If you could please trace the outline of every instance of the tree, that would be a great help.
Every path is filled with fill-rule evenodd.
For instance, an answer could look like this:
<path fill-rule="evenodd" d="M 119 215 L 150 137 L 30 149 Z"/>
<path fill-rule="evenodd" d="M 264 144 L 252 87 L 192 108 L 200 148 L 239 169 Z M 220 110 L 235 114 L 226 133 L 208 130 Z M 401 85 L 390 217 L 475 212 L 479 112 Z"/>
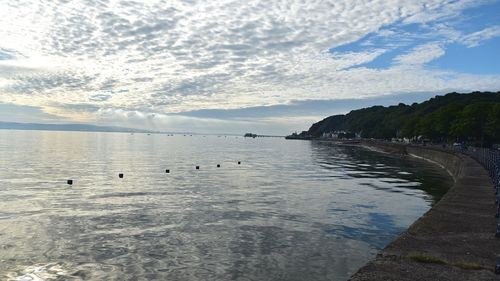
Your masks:
<path fill-rule="evenodd" d="M 492 108 L 492 104 L 484 102 L 478 102 L 467 105 L 462 111 L 459 117 L 455 122 L 453 126 L 453 130 L 457 136 L 474 140 L 478 140 L 481 146 L 485 145 L 484 144 L 485 131 L 489 113 Z"/>
<path fill-rule="evenodd" d="M 421 135 L 436 141 L 448 141 L 458 138 L 479 143 L 482 145 L 491 143 L 495 141 L 500 141 L 500 92 L 475 92 L 467 94 L 450 93 L 443 96 L 437 96 L 425 102 L 408 105 L 401 103 L 395 106 L 374 106 L 352 111 L 344 115 L 337 115 L 328 117 L 312 125 L 307 133 L 309 136 L 318 137 L 325 133 L 336 131 L 343 131 L 351 133 L 360 133 L 363 138 L 380 138 L 389 139 L 393 137 L 406 137 L 410 138 Z"/>
<path fill-rule="evenodd" d="M 455 102 L 441 108 L 436 111 L 434 121 L 433 127 L 435 128 L 436 134 L 442 140 L 447 140 L 451 136 L 450 131 L 451 133 L 451 127 L 454 121 L 459 118 L 461 112 L 463 107 L 460 103 Z"/>
<path fill-rule="evenodd" d="M 486 131 L 487 135 L 493 140 L 496 141 L 500 141 L 500 104 L 496 104 L 492 106 L 492 107 L 487 118 Z"/>

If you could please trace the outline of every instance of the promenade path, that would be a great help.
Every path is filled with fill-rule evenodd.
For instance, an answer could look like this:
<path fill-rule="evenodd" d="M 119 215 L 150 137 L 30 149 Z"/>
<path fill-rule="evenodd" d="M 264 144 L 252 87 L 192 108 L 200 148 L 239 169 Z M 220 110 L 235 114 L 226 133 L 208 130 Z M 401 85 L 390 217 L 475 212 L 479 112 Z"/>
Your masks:
<path fill-rule="evenodd" d="M 483 280 L 500 280 L 500 275 L 494 273 L 500 251 L 500 238 L 495 237 L 497 220 L 495 217 L 494 190 L 492 182 L 484 168 L 471 158 L 465 155 L 428 148 L 407 146 L 403 148 L 399 147 L 378 147 L 378 149 L 394 152 L 402 152 L 431 161 L 444 168 L 452 175 L 455 181 L 454 185 L 436 205 L 413 224 L 394 241 L 379 253 L 376 258 L 367 264 L 351 277 L 350 281 L 373 280 L 396 280 L 400 281 L 409 280 L 430 280 L 434 281 L 443 280 L 457 281 L 464 280 L 476 281 Z"/>

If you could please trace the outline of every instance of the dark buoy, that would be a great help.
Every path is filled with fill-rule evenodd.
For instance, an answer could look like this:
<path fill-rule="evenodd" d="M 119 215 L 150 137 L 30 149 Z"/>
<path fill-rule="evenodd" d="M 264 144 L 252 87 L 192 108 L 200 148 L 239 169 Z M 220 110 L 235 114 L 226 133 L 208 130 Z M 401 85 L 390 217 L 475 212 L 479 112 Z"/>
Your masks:
<path fill-rule="evenodd" d="M 241 161 L 238 161 L 238 165 L 242 164 L 241 163 Z"/>
<path fill-rule="evenodd" d="M 198 171 L 200 167 L 198 166 L 195 167 Z"/>
<path fill-rule="evenodd" d="M 220 168 L 221 165 L 219 164 L 217 164 L 217 168 Z"/>
<path fill-rule="evenodd" d="M 73 180 L 69 179 L 71 180 L 67 180 L 67 184 L 70 185 L 74 184 L 73 183 Z"/>
<path fill-rule="evenodd" d="M 118 177 L 119 175 L 119 178 L 123 178 L 124 176 L 124 174 L 123 173 L 119 173 Z"/>
<path fill-rule="evenodd" d="M 166 173 L 170 173 L 170 170 L 168 169 L 165 170 Z"/>

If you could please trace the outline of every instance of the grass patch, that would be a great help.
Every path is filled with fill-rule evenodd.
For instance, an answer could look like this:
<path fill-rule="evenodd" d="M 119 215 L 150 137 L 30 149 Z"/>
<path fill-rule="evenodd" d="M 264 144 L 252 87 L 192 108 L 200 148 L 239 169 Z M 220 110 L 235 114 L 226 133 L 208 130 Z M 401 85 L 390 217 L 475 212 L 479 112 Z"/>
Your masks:
<path fill-rule="evenodd" d="M 414 255 L 412 256 L 408 256 L 409 260 L 421 263 L 443 264 L 448 264 L 447 262 L 436 257 L 425 255 Z M 488 269 L 476 263 L 467 263 L 463 262 L 465 263 L 450 264 L 448 265 L 452 265 L 466 270 L 483 270 Z"/>
<path fill-rule="evenodd" d="M 446 264 L 446 262 L 438 258 L 432 256 L 420 255 L 413 255 L 415 256 L 410 256 L 409 259 L 416 262 L 425 263 L 444 264 Z"/>
<path fill-rule="evenodd" d="M 462 268 L 462 269 L 471 270 L 480 270 L 485 269 L 484 267 L 476 263 L 458 263 L 460 264 L 456 264 L 456 266 Z"/>

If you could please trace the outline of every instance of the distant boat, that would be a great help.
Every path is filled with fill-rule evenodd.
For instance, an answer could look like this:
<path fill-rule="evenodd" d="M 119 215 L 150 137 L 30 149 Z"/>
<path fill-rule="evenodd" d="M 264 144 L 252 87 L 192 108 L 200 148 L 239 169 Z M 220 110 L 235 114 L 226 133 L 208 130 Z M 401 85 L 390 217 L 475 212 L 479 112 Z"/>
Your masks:
<path fill-rule="evenodd" d="M 249 133 L 247 133 L 243 136 L 245 137 L 249 137 L 256 138 L 257 136 L 257 134 Z"/>

